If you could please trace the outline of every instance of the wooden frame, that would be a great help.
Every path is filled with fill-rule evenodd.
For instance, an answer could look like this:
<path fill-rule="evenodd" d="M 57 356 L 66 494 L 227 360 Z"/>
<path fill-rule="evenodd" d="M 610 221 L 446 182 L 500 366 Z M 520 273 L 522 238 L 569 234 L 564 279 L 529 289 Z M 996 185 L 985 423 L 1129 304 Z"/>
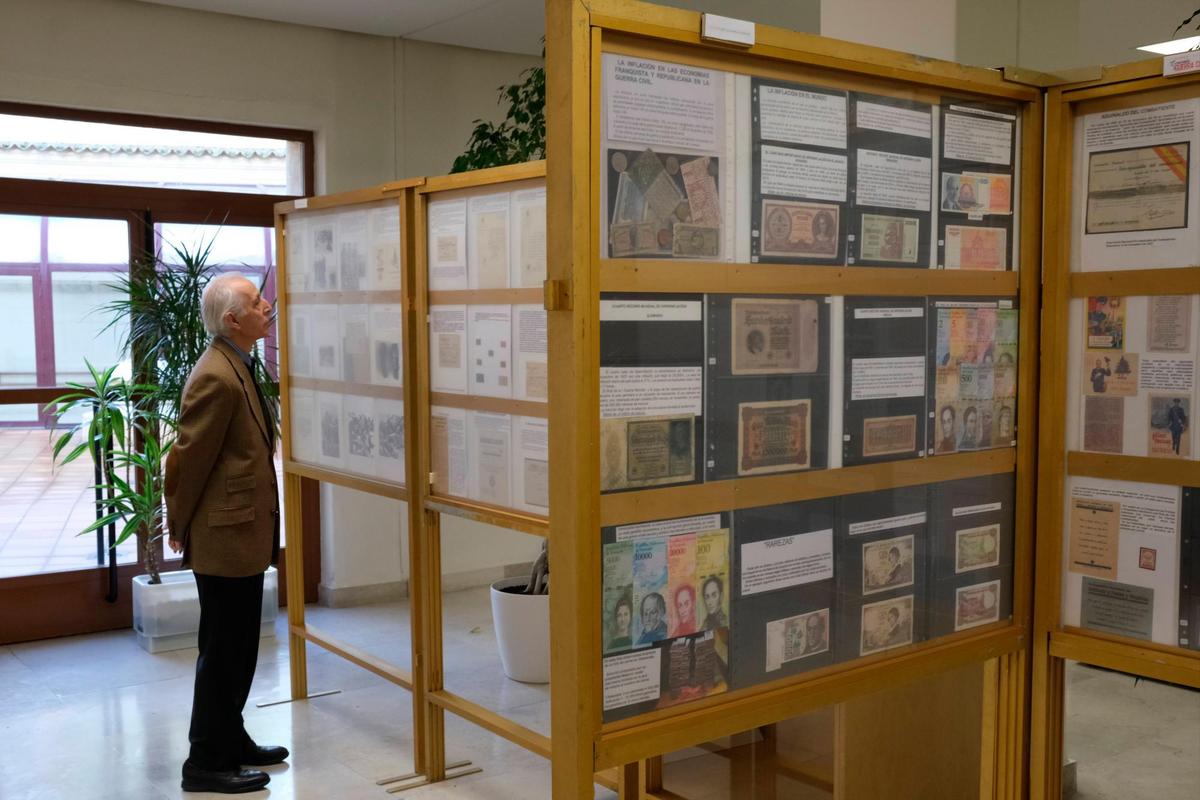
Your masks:
<path fill-rule="evenodd" d="M 1103 70 L 1098 80 L 1050 88 L 1047 101 L 1047 118 L 1044 237 L 1044 301 L 1041 424 L 1039 471 L 1036 607 L 1034 620 L 1030 757 L 1030 797 L 1060 798 L 1064 727 L 1065 660 L 1069 659 L 1187 686 L 1200 687 L 1200 653 L 1066 626 L 1062 622 L 1064 492 L 1069 475 L 1174 485 L 1200 485 L 1200 465 L 1192 461 L 1068 451 L 1065 411 L 1069 402 L 1066 373 L 1071 343 L 1069 313 L 1070 299 L 1098 295 L 1200 294 L 1200 269 L 1195 264 L 1166 269 L 1071 272 L 1072 221 L 1075 120 L 1080 114 L 1147 104 L 1180 97 L 1200 97 L 1200 75 L 1163 79 L 1160 58 Z"/>
<path fill-rule="evenodd" d="M 308 698 L 306 642 L 310 642 L 413 693 L 414 772 L 425 773 L 426 710 L 424 672 L 420 669 L 425 635 L 422 582 L 427 571 L 423 537 L 418 536 L 420 508 L 409 501 L 408 487 L 295 461 L 290 426 L 283 425 L 284 509 L 289 530 L 303 531 L 300 507 L 301 487 L 304 481 L 320 481 L 406 502 L 409 520 L 409 547 L 410 627 L 413 670 L 403 669 L 305 623 L 304 605 L 305 561 L 302 548 L 287 563 L 287 586 L 291 691 L 293 700 Z M 291 377 L 288 368 L 288 308 L 293 299 L 287 289 L 286 221 L 289 214 L 304 210 L 332 210 L 390 201 L 395 203 L 400 239 L 402 290 L 369 294 L 402 305 L 403 397 L 405 408 L 405 477 L 410 482 L 417 474 L 417 425 L 413 414 L 416 371 L 411 344 L 417 326 L 412 309 L 413 239 L 411 235 L 414 192 L 422 179 L 393 182 L 362 190 L 279 203 L 275 208 L 278 272 L 278 294 L 280 399 L 285 421 L 291 417 L 290 388 L 345 389 L 344 383 Z M 377 387 L 355 386 L 369 396 L 389 396 Z M 296 297 L 297 305 L 312 300 Z"/>
<path fill-rule="evenodd" d="M 626 784 L 638 781 L 628 765 L 714 737 L 741 731 L 889 685 L 972 662 L 998 658 L 994 681 L 998 698 L 989 722 L 1003 725 L 994 736 L 992 766 L 1005 797 L 1019 797 L 1023 787 L 1025 659 L 1032 602 L 1032 533 L 1035 460 L 1041 139 L 1042 99 L 1038 89 L 1005 82 L 999 74 L 757 25 L 756 45 L 740 50 L 700 40 L 700 14 L 621 0 L 594 0 L 582 3 L 547 3 L 548 189 L 548 280 L 551 388 L 551 544 L 556 572 L 574 576 L 566 591 L 556 586 L 552 615 L 552 755 L 555 798 L 589 798 L 595 770 L 620 767 Z M 860 293 L 863 280 L 870 280 L 871 294 L 1015 295 L 1021 304 L 1017 450 L 977 455 L 970 465 L 980 475 L 1017 466 L 1017 507 L 1013 621 L 928 642 L 888 657 L 867 658 L 615 723 L 601 723 L 600 592 L 597 534 L 601 525 L 662 517 L 669 509 L 687 507 L 691 513 L 924 482 L 967 465 L 932 459 L 895 468 L 883 465 L 758 480 L 730 481 L 601 497 L 596 459 L 599 415 L 598 307 L 600 291 L 738 291 Z M 660 262 L 599 258 L 600 56 L 607 51 L 857 89 L 883 89 L 937 101 L 944 92 L 1022 102 L 1020 273 L 973 273 L 832 267 L 804 268 L 748 264 Z"/>

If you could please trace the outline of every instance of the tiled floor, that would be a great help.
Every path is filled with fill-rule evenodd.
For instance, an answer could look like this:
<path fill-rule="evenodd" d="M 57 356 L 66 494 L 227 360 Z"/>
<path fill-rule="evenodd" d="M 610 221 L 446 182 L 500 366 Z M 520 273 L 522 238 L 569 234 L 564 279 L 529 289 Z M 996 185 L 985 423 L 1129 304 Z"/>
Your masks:
<path fill-rule="evenodd" d="M 51 458 L 53 445 L 50 431 L 43 428 L 0 428 L 0 578 L 97 566 L 96 534 L 77 535 L 96 519 L 92 486 L 95 482 L 91 459 L 85 455 L 65 466 L 54 466 Z M 117 548 L 118 563 L 128 563 L 136 559 L 136 541 L 131 538 Z"/>
<path fill-rule="evenodd" d="M 184 794 L 179 787 L 179 767 L 186 754 L 195 649 L 150 656 L 137 647 L 132 632 L 118 631 L 0 648 L 0 798 L 10 800 L 214 798 L 218 795 Z M 382 800 L 390 796 L 375 781 L 412 770 L 411 706 L 408 693 L 320 648 L 308 647 L 309 691 L 341 690 L 334 695 L 258 709 L 254 703 L 286 698 L 289 680 L 284 617 L 279 618 L 276 639 L 264 639 L 246 724 L 260 742 L 286 745 L 294 752 L 288 764 L 267 768 L 273 779 L 266 792 L 249 795 L 287 800 Z M 1080 761 L 1081 798 L 1193 799 L 1200 780 L 1200 694 L 1071 665 L 1068 752 Z M 447 687 L 542 732 L 548 732 L 548 687 L 517 684 L 502 677 L 484 588 L 444 596 Z M 539 800 L 550 797 L 549 762 L 449 714 L 446 720 L 449 759 L 470 758 L 484 772 L 398 795 L 416 800 Z M 408 666 L 407 604 L 394 603 L 345 609 L 306 608 L 309 623 L 400 665 Z M 668 788 L 692 800 L 729 799 L 730 767 L 725 759 L 701 756 L 667 765 Z M 829 794 L 780 780 L 778 800 L 826 799 Z M 597 786 L 595 797 L 613 800 L 616 794 Z"/>

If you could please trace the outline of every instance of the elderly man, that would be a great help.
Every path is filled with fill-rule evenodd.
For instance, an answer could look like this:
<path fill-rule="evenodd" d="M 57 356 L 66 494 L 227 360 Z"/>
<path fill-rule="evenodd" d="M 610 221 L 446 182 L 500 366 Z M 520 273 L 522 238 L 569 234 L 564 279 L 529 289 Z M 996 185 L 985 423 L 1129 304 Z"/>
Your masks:
<path fill-rule="evenodd" d="M 241 794 L 263 788 L 270 780 L 265 771 L 242 768 L 280 763 L 289 755 L 284 747 L 259 747 L 244 729 L 242 715 L 254 675 L 258 651 L 264 570 L 277 559 L 279 543 L 278 493 L 273 463 L 276 429 L 270 408 L 255 379 L 254 344 L 266 335 L 271 324 L 271 307 L 253 283 L 241 275 L 227 272 L 211 280 L 201 298 L 202 318 L 213 341 L 191 372 L 182 396 L 177 439 L 167 462 L 165 488 L 170 545 L 194 571 L 201 607 L 199 644 L 190 732 L 190 753 L 182 768 L 183 790 Z"/>

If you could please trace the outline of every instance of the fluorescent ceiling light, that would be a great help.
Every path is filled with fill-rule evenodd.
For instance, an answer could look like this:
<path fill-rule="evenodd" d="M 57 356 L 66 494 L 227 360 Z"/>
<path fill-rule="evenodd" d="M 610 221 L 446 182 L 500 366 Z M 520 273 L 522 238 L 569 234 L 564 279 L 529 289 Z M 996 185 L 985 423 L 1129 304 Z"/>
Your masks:
<path fill-rule="evenodd" d="M 1136 49 L 1163 55 L 1170 55 L 1184 52 L 1196 49 L 1200 46 L 1200 36 L 1193 36 L 1184 38 L 1163 42 L 1141 46 Z"/>

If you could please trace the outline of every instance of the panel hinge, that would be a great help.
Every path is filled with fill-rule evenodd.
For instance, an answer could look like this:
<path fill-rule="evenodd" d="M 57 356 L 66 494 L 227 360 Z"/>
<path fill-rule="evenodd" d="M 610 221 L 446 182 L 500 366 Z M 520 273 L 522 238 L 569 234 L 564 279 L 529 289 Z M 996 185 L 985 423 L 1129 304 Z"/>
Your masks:
<path fill-rule="evenodd" d="M 560 280 L 545 280 L 543 285 L 544 295 L 543 305 L 546 311 L 556 311 L 571 310 L 572 306 L 571 293 L 571 282 Z"/>

